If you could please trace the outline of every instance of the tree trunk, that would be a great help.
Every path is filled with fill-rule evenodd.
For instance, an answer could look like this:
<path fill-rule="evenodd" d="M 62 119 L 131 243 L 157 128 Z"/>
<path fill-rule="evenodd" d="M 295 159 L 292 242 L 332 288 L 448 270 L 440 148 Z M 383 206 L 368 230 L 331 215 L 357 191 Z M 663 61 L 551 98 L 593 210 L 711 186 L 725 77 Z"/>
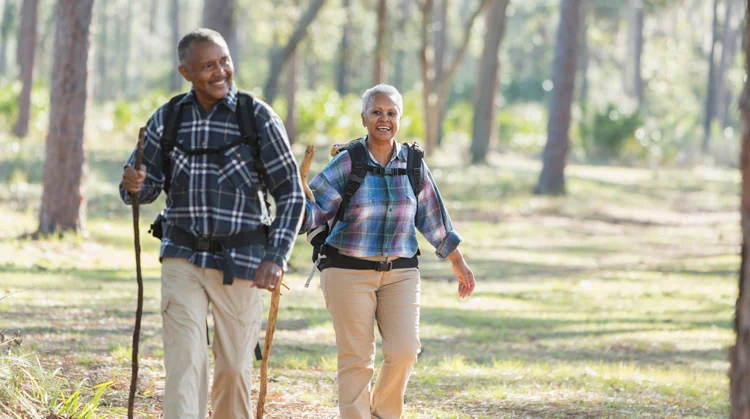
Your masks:
<path fill-rule="evenodd" d="M 153 37 L 156 33 L 156 28 L 158 16 L 158 5 L 162 0 L 150 0 L 150 5 L 149 28 L 149 32 Z"/>
<path fill-rule="evenodd" d="M 437 80 L 443 77 L 447 52 L 447 39 L 449 35 L 447 22 L 448 10 L 448 4 L 449 0 L 439 0 L 439 4 L 436 18 L 435 41 L 435 58 L 434 67 Z M 441 122 L 445 119 L 446 111 L 445 103 L 448 98 L 441 98 L 443 103 L 439 107 L 439 116 L 437 130 L 437 146 L 441 147 L 443 138 L 443 125 Z"/>
<path fill-rule="evenodd" d="M 708 60 L 709 68 L 706 95 L 705 112 L 703 127 L 704 135 L 702 145 L 702 153 L 707 156 L 710 150 L 711 134 L 711 125 L 714 118 L 715 101 L 716 83 L 715 47 L 719 37 L 718 30 L 718 6 L 719 0 L 714 0 L 713 9 L 712 40 Z"/>
<path fill-rule="evenodd" d="M 89 46 L 89 34 L 94 0 L 58 0 L 56 14 L 56 24 L 54 68 L 52 79 L 50 106 L 50 121 L 46 145 L 42 201 L 40 207 L 39 226 L 38 233 L 46 235 L 59 231 L 85 231 L 85 196 L 84 192 L 86 165 L 83 140 L 87 90 L 87 70 Z"/>
<path fill-rule="evenodd" d="M 395 45 L 396 51 L 393 68 L 393 86 L 397 88 L 401 92 L 404 88 L 403 74 L 404 72 L 405 48 L 404 43 L 399 43 Z M 404 37 L 406 33 L 405 29 L 409 20 L 411 10 L 412 0 L 402 0 L 399 10 L 401 11 L 401 17 L 400 17 L 397 25 L 398 35 L 400 38 Z"/>
<path fill-rule="evenodd" d="M 626 79 L 625 83 L 626 91 L 635 98 L 639 108 L 643 100 L 643 85 L 641 69 L 642 64 L 644 14 L 643 9 L 642 0 L 630 0 L 629 13 L 628 36 L 628 48 L 627 61 L 625 66 L 626 70 Z"/>
<path fill-rule="evenodd" d="M 375 57 L 373 73 L 373 86 L 385 82 L 386 54 L 386 30 L 387 8 L 386 0 L 378 0 L 377 19 L 377 27 L 375 51 L 374 55 Z"/>
<path fill-rule="evenodd" d="M 490 140 L 493 136 L 496 91 L 498 85 L 500 61 L 499 52 L 505 27 L 505 12 L 510 0 L 493 0 L 486 17 L 486 28 L 484 46 L 474 92 L 473 138 L 470 151 L 472 164 L 486 163 Z"/>
<path fill-rule="evenodd" d="M 578 44 L 579 28 L 583 14 L 582 0 L 562 0 L 560 11 L 560 21 L 557 33 L 557 42 L 552 72 L 553 89 L 551 93 L 549 105 L 548 137 L 543 156 L 543 168 L 537 185 L 534 192 L 538 194 L 565 194 L 565 182 L 564 171 L 566 163 L 569 145 L 569 128 L 571 120 L 571 108 L 577 70 Z"/>
<path fill-rule="evenodd" d="M 108 19 L 109 19 L 107 6 L 108 2 L 102 1 L 97 3 L 98 11 L 97 19 L 98 23 L 98 30 L 96 46 L 96 87 L 94 96 L 97 101 L 104 101 L 110 98 L 109 93 L 111 89 L 108 78 L 108 64 L 109 40 L 108 34 L 109 30 Z"/>
<path fill-rule="evenodd" d="M 441 106 L 444 106 L 450 83 L 467 50 L 472 28 L 476 19 L 491 0 L 482 0 L 465 25 L 462 44 L 452 62 L 446 67 L 440 78 L 436 77 L 434 61 L 434 41 L 431 37 L 431 19 L 433 7 L 433 0 L 425 0 L 422 4 L 422 28 L 421 32 L 422 42 L 420 52 L 420 58 L 423 100 L 425 116 L 426 154 L 431 154 L 437 147 L 437 142 L 439 131 L 440 118 L 439 118 Z"/>
<path fill-rule="evenodd" d="M 726 117 L 730 93 L 726 81 L 726 74 L 728 69 L 734 61 L 736 51 L 739 28 L 741 19 L 734 19 L 735 10 L 734 7 L 740 5 L 738 0 L 727 0 L 726 5 L 724 24 L 721 44 L 722 50 L 716 74 L 716 107 L 715 111 L 716 119 L 722 123 L 722 127 L 726 127 Z"/>
<path fill-rule="evenodd" d="M 132 99 L 133 97 L 130 87 L 130 75 L 129 68 L 131 61 L 131 47 L 133 7 L 133 1 L 127 1 L 127 10 L 123 20 L 120 21 L 120 39 L 123 44 L 117 55 L 120 57 L 120 77 L 119 75 L 120 85 L 119 93 Z"/>
<path fill-rule="evenodd" d="M 750 25 L 745 24 L 744 41 L 746 79 L 739 105 L 743 129 L 741 146 L 740 167 L 742 180 L 740 209 L 742 234 L 741 261 L 739 272 L 739 295 L 736 301 L 735 323 L 736 343 L 729 351 L 730 363 L 730 385 L 731 419 L 750 419 L 750 266 L 750 255 L 748 246 L 750 242 L 750 47 Z M 748 0 L 746 11 L 746 23 L 750 18 L 750 0 Z"/>
<path fill-rule="evenodd" d="M 580 62 L 579 64 L 581 81 L 579 93 L 579 100 L 582 116 L 585 118 L 587 106 L 587 102 L 589 85 L 588 74 L 590 54 L 588 40 L 588 14 L 582 14 L 581 21 L 579 38 L 580 48 Z"/>
<path fill-rule="evenodd" d="M 172 22 L 171 26 L 172 46 L 170 53 L 173 57 L 174 68 L 171 70 L 170 85 L 170 91 L 175 92 L 180 91 L 183 83 L 183 78 L 177 69 L 180 64 L 177 50 L 177 46 L 181 38 L 180 27 L 180 0 L 171 0 L 170 13 Z"/>
<path fill-rule="evenodd" d="M 235 0 L 206 0 L 204 4 L 203 15 L 203 27 L 212 29 L 220 33 L 226 41 L 229 48 L 232 59 L 235 63 L 239 63 L 240 59 L 237 42 L 237 34 L 235 12 L 236 5 Z"/>
<path fill-rule="evenodd" d="M 345 12 L 345 21 L 342 32 L 342 36 L 339 48 L 339 56 L 336 71 L 336 83 L 335 81 L 336 90 L 342 95 L 348 94 L 349 62 L 351 60 L 350 51 L 350 45 L 353 28 L 352 25 L 352 11 L 351 0 L 343 0 L 342 6 Z"/>
<path fill-rule="evenodd" d="M 31 93 L 33 86 L 34 61 L 36 41 L 37 11 L 38 0 L 24 0 L 22 5 L 21 14 L 21 23 L 18 38 L 17 61 L 19 65 L 23 85 L 19 99 L 19 110 L 18 117 L 13 129 L 13 132 L 17 137 L 22 138 L 27 136 L 31 110 Z"/>
<path fill-rule="evenodd" d="M 298 67 L 298 52 L 294 50 L 289 59 L 286 71 L 287 73 L 286 98 L 287 109 L 285 121 L 285 127 L 290 143 L 294 143 L 294 139 L 296 138 L 295 107 L 295 98 L 297 89 Z"/>
<path fill-rule="evenodd" d="M 278 48 L 273 48 L 271 52 L 270 67 L 268 78 L 263 91 L 266 100 L 269 104 L 274 100 L 277 93 L 279 78 L 285 64 L 301 40 L 305 37 L 308 27 L 312 23 L 325 2 L 325 0 L 312 0 L 312 2 L 301 18 L 294 32 L 285 46 Z"/>
<path fill-rule="evenodd" d="M 9 43 L 11 33 L 15 22 L 16 6 L 15 8 L 16 2 L 12 0 L 6 0 L 3 8 L 2 21 L 0 21 L 0 76 L 4 76 L 7 72 L 7 47 Z"/>

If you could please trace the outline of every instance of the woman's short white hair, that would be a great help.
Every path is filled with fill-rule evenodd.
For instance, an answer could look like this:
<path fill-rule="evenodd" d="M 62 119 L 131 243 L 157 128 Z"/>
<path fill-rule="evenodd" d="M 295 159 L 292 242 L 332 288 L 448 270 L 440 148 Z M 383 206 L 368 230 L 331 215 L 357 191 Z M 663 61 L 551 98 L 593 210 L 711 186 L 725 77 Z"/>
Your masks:
<path fill-rule="evenodd" d="M 400 114 L 403 114 L 403 101 L 402 96 L 396 88 L 390 85 L 383 84 L 379 84 L 366 90 L 362 96 L 362 113 L 365 113 L 373 97 L 378 94 L 385 94 L 391 98 L 396 104 L 396 106 Z"/>

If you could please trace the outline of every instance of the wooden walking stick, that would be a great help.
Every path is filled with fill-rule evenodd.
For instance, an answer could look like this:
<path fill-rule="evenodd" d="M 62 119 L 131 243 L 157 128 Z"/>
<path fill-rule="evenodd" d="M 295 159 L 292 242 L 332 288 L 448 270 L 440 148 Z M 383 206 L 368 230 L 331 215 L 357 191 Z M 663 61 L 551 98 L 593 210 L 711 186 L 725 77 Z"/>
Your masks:
<path fill-rule="evenodd" d="M 139 210 L 138 193 L 130 193 L 133 219 L 135 256 L 138 291 L 136 318 L 133 336 L 132 357 L 131 363 L 132 367 L 130 388 L 128 404 L 128 419 L 133 419 L 134 409 L 134 400 L 137 386 L 138 366 L 139 339 L 141 323 L 143 303 L 143 284 L 141 268 L 141 260 L 140 256 L 141 252 L 139 234 Z M 140 128 L 134 166 L 137 171 L 140 170 L 143 154 L 145 128 Z"/>
<path fill-rule="evenodd" d="M 280 294 L 283 278 L 283 271 L 282 276 L 277 286 L 272 292 L 271 304 L 269 314 L 265 335 L 265 339 L 260 369 L 260 386 L 259 397 L 256 409 L 256 419 L 263 419 L 265 411 L 264 408 L 267 391 L 268 378 L 267 374 L 271 348 L 276 324 L 280 299 Z M 314 201 L 312 193 L 307 184 L 307 175 L 311 163 L 315 153 L 315 147 L 311 145 L 307 147 L 303 161 L 300 167 L 300 176 L 305 193 L 310 199 Z"/>

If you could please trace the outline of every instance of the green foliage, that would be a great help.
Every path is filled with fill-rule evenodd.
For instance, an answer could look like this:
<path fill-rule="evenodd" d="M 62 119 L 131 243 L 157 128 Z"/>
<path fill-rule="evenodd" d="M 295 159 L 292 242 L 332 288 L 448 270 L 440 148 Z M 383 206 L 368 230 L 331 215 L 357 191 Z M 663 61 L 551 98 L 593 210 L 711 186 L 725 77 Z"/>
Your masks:
<path fill-rule="evenodd" d="M 364 133 L 360 120 L 361 107 L 359 98 L 355 95 L 341 96 L 338 92 L 326 87 L 321 87 L 313 91 L 299 92 L 296 96 L 296 109 L 298 114 L 296 127 L 299 141 L 305 144 L 315 144 L 319 142 L 317 138 L 324 138 L 327 144 L 339 143 L 353 139 L 360 136 Z M 274 108 L 279 115 L 286 115 L 286 104 L 283 100 L 279 100 L 274 103 Z"/>
<path fill-rule="evenodd" d="M 619 157 L 626 142 L 634 139 L 636 131 L 643 124 L 638 110 L 630 114 L 625 114 L 614 105 L 610 103 L 603 111 L 594 112 L 590 122 L 583 119 L 579 124 L 581 144 L 587 157 L 592 161 L 605 162 Z"/>
<path fill-rule="evenodd" d="M 167 103 L 170 98 L 169 94 L 163 91 L 158 90 L 150 92 L 137 101 L 132 101 L 125 99 L 121 99 L 114 102 L 112 109 L 109 123 L 105 124 L 111 126 L 117 131 L 134 132 L 139 126 L 144 126 L 152 114 L 161 106 Z"/>
<path fill-rule="evenodd" d="M 472 133 L 473 115 L 474 111 L 471 103 L 467 101 L 463 101 L 455 104 L 455 105 L 447 110 L 446 115 L 443 121 L 443 128 L 444 132 L 450 132 L 459 131 L 469 135 Z"/>
<path fill-rule="evenodd" d="M 504 107 L 495 115 L 495 121 L 498 132 L 499 147 L 502 149 L 510 149 L 514 151 L 528 154 L 536 152 L 543 146 L 546 139 L 546 132 L 547 112 L 545 107 L 539 104 L 533 103 L 528 103 Z"/>
<path fill-rule="evenodd" d="M 17 355 L 4 344 L 0 343 L 2 350 L 0 354 L 0 380 L 4 383 L 0 387 L 0 416 L 12 418 L 45 417 L 50 413 L 66 419 L 95 419 L 101 417 L 97 413 L 101 399 L 107 389 L 111 386 L 113 382 L 106 382 L 88 388 L 82 381 L 69 396 L 65 395 L 66 389 L 74 386 L 57 370 L 50 372 L 43 367 L 39 360 L 28 355 Z"/>
<path fill-rule="evenodd" d="M 16 118 L 18 113 L 18 98 L 21 88 L 21 83 L 17 81 L 12 83 L 6 84 L 0 86 L 0 119 L 4 120 L 9 127 Z"/>

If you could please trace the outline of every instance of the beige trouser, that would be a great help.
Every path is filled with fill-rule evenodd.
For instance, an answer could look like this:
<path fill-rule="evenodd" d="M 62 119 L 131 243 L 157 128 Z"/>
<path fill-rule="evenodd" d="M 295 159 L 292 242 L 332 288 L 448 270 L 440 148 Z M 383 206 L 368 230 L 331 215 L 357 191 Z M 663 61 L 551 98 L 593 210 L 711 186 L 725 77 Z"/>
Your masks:
<path fill-rule="evenodd" d="M 338 372 L 339 408 L 342 419 L 395 419 L 400 417 L 403 409 L 403 398 L 408 380 L 419 351 L 420 274 L 417 268 L 381 272 L 332 268 L 328 268 L 322 271 L 321 282 L 327 307 L 331 315 L 335 331 L 338 354 Z M 381 338 L 384 360 L 371 394 L 370 384 L 374 371 L 375 347 L 374 323 L 376 319 Z"/>
<path fill-rule="evenodd" d="M 258 338 L 263 310 L 263 302 L 260 290 L 250 287 L 248 281 L 236 279 L 232 285 L 222 285 L 223 275 L 221 271 L 198 267 L 181 258 L 164 258 L 162 262 L 162 310 L 166 379 L 164 398 L 164 419 L 205 419 L 206 412 L 209 372 L 209 361 L 207 348 L 206 319 L 209 302 L 213 305 L 213 315 L 215 330 L 213 341 L 215 364 L 212 391 L 211 395 L 214 419 L 249 419 L 254 417 L 251 400 L 252 366 L 254 351 Z"/>

